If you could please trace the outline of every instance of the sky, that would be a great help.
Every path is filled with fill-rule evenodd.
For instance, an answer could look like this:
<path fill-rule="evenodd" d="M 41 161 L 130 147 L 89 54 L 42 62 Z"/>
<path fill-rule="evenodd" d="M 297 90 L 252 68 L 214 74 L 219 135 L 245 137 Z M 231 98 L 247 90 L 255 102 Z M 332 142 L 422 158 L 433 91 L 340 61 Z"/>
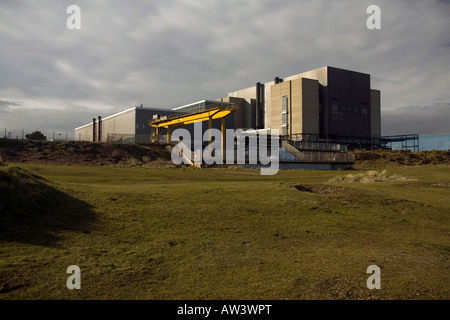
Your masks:
<path fill-rule="evenodd" d="M 281 77 L 289 76 L 327 65 L 371 74 L 371 88 L 381 90 L 382 135 L 407 134 L 411 133 L 430 134 L 450 133 L 450 0 L 338 0 L 334 1 L 310 0 L 138 0 L 129 1 L 109 0 L 84 1 L 68 0 L 13 1 L 0 0 L 0 137 L 5 129 L 13 132 L 38 130 L 67 132 L 73 136 L 73 129 L 87 123 L 99 115 L 103 117 L 136 106 L 159 108 L 172 108 L 205 99 L 224 98 L 230 92 Z M 365 24 L 369 16 L 366 9 L 373 3 L 381 8 L 381 30 L 369 30 Z M 71 15 L 66 12 L 69 5 L 78 5 L 81 11 L 80 30 L 68 30 L 67 21 Z"/>

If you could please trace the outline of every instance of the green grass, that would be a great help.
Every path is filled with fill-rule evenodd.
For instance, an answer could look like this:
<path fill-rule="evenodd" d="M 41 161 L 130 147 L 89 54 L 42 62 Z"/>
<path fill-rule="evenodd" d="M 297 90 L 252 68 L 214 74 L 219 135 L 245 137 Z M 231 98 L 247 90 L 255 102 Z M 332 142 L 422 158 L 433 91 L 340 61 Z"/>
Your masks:
<path fill-rule="evenodd" d="M 0 243 L 0 299 L 450 299 L 449 258 L 450 167 L 410 167 L 388 168 L 384 175 L 409 178 L 363 183 L 341 178 L 355 172 L 337 171 L 281 171 L 275 176 L 261 176 L 258 170 L 169 168 L 164 169 L 43 165 L 19 164 L 22 168 L 45 178 L 45 184 L 59 194 L 58 210 L 53 209 L 51 219 L 33 221 L 33 226 L 19 225 L 23 230 L 6 231 Z M 65 268 L 74 264 L 81 268 L 81 290 L 67 290 Z M 381 268 L 381 290 L 368 290 L 366 268 L 374 264 Z"/>

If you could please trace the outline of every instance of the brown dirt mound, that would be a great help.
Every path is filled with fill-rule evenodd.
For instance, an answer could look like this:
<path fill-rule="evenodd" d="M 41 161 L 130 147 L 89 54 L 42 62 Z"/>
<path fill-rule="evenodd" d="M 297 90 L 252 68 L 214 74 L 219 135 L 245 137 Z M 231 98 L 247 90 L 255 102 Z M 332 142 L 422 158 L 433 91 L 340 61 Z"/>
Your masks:
<path fill-rule="evenodd" d="M 435 150 L 431 151 L 412 152 L 408 150 L 374 150 L 372 151 L 360 150 L 353 151 L 355 158 L 354 168 L 358 169 L 367 168 L 374 168 L 398 166 L 407 166 L 430 165 L 450 165 L 450 151 L 439 151 Z"/>
<path fill-rule="evenodd" d="M 149 145 L 145 146 L 130 144 L 113 144 L 71 141 L 67 142 L 50 142 L 11 140 L 0 139 L 0 159 L 5 162 L 46 163 L 69 165 L 115 165 L 138 166 L 144 165 L 151 166 L 154 164 L 158 167 L 168 165 L 173 165 L 171 160 L 170 153 L 164 146 L 158 145 Z"/>

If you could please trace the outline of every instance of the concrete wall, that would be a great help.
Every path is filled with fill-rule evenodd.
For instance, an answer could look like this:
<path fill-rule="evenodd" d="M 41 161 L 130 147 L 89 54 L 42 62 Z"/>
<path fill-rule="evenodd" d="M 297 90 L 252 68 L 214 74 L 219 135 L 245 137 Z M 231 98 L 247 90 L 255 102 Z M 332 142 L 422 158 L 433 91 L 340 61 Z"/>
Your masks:
<path fill-rule="evenodd" d="M 150 143 L 150 138 L 152 131 L 153 133 L 153 128 L 149 126 L 148 122 L 153 119 L 153 115 L 158 114 L 162 116 L 176 113 L 176 111 L 168 109 L 159 109 L 141 108 L 137 107 L 136 110 L 136 118 L 135 123 L 136 127 L 135 132 L 135 142 L 141 144 L 146 144 Z"/>
<path fill-rule="evenodd" d="M 93 141 L 93 124 L 91 123 L 75 129 L 75 133 L 74 138 L 75 141 Z M 97 137 L 97 132 L 96 135 Z"/>
<path fill-rule="evenodd" d="M 135 136 L 135 143 L 150 143 L 150 135 L 153 129 L 148 125 L 148 121 L 153 118 L 154 113 L 155 114 L 167 115 L 175 113 L 175 111 L 166 109 L 131 108 L 122 112 L 103 118 L 101 128 L 101 142 L 107 142 L 108 134 L 131 136 Z M 75 140 L 88 141 L 93 141 L 93 124 L 91 123 L 76 129 L 75 130 Z M 98 141 L 98 119 L 96 119 L 96 137 L 95 141 Z"/>
<path fill-rule="evenodd" d="M 305 78 L 317 80 L 319 85 L 319 111 L 320 133 L 322 138 L 337 136 L 354 136 L 371 137 L 370 98 L 370 75 L 358 72 L 326 66 L 320 68 L 284 78 L 284 82 L 301 78 Z M 367 115 L 362 113 L 367 111 Z"/>
<path fill-rule="evenodd" d="M 248 103 L 251 103 L 251 99 L 256 99 L 256 86 L 252 86 L 252 87 L 247 88 L 228 93 L 228 97 L 237 97 L 245 99 Z"/>
<path fill-rule="evenodd" d="M 276 83 L 273 81 L 269 82 L 264 83 L 264 128 L 271 128 L 271 87 Z"/>
<path fill-rule="evenodd" d="M 108 134 L 113 134 L 134 135 L 136 131 L 136 108 L 132 108 L 123 112 L 107 117 L 102 120 L 102 135 L 101 133 L 102 139 L 102 143 L 107 141 Z"/>
<path fill-rule="evenodd" d="M 380 95 L 381 95 L 380 91 L 378 90 L 371 89 L 370 96 L 370 101 L 371 123 L 371 134 L 372 138 L 381 138 L 381 99 Z"/>
<path fill-rule="evenodd" d="M 282 109 L 282 98 L 287 95 L 288 101 L 288 134 L 292 133 L 292 122 L 291 118 L 292 112 L 292 108 L 291 81 L 285 81 L 287 82 L 282 82 L 275 85 L 271 86 L 271 120 L 270 129 L 279 129 L 279 134 L 282 135 L 282 117 L 281 113 Z"/>
<path fill-rule="evenodd" d="M 351 136 L 364 137 L 379 136 L 379 114 L 377 110 L 371 111 L 372 99 L 374 106 L 379 106 L 379 100 L 377 100 L 376 93 L 371 99 L 370 88 L 370 75 L 363 73 L 342 69 L 327 66 L 295 75 L 283 78 L 283 82 L 292 81 L 294 84 L 296 80 L 303 78 L 318 80 L 319 102 L 319 120 L 320 134 L 322 138 L 337 136 Z M 315 125 L 308 127 L 304 121 L 301 133 L 317 132 L 317 128 Z M 302 113 L 306 118 L 308 111 L 314 110 L 314 106 L 305 110 L 305 106 L 311 106 L 316 105 L 316 102 L 308 102 L 302 106 Z M 316 115 L 315 110 L 309 115 Z M 315 99 L 310 93 L 309 98 Z M 376 126 L 372 129 L 372 124 Z M 271 115 L 275 114 L 271 111 Z"/>
<path fill-rule="evenodd" d="M 281 116 L 282 106 L 282 100 L 283 96 L 287 96 L 288 100 L 288 134 L 302 133 L 319 134 L 319 85 L 317 80 L 300 78 L 289 81 L 284 81 L 271 87 L 271 111 L 270 115 L 271 119 L 270 129 L 279 129 L 281 135 L 282 114 Z"/>
<path fill-rule="evenodd" d="M 256 97 L 256 86 L 248 88 L 228 93 L 228 98 L 242 98 L 239 102 L 239 106 L 242 107 L 243 126 L 235 127 L 237 128 L 250 129 L 254 129 L 256 124 L 256 103 L 255 105 Z M 235 101 L 230 100 L 231 103 Z M 227 100 L 222 100 L 225 102 Z"/>
<path fill-rule="evenodd" d="M 276 128 L 280 127 L 276 124 L 281 120 L 281 116 L 275 119 L 275 124 L 272 124 L 272 115 L 277 114 L 277 111 L 272 113 L 272 87 L 275 83 L 274 81 L 271 81 L 263 83 L 264 87 L 264 128 Z M 283 82 L 305 78 L 316 80 L 322 85 L 318 87 L 327 86 L 327 74 L 328 66 L 320 68 L 284 78 L 282 78 Z M 230 97 L 240 97 L 244 99 L 251 105 L 252 101 L 256 99 L 256 85 L 251 87 L 231 92 L 227 95 Z M 251 121 L 248 121 L 248 117 L 246 117 L 246 127 L 249 128 L 254 127 L 255 124 Z M 252 118 L 253 114 L 250 114 L 249 117 Z M 307 128 L 312 130 L 315 128 Z M 292 128 L 293 131 L 297 129 Z M 252 113 L 248 111 L 248 109 L 247 112 Z"/>
<path fill-rule="evenodd" d="M 328 66 L 327 66 L 312 70 L 302 73 L 296 75 L 290 76 L 283 78 L 283 81 L 289 81 L 298 79 L 305 78 L 316 80 L 323 86 L 327 86 L 328 80 L 328 76 L 327 78 L 328 72 Z"/>
<path fill-rule="evenodd" d="M 228 116 L 227 115 L 226 121 L 226 125 L 228 129 L 234 128 L 235 129 L 242 128 L 246 128 L 245 121 L 246 116 L 249 112 L 249 106 L 246 100 L 242 98 L 231 97 L 227 97 L 225 98 L 219 99 L 219 101 L 224 102 L 230 102 L 235 104 L 238 108 L 239 109 Z M 227 120 L 229 119 L 233 119 L 231 121 Z"/>
<path fill-rule="evenodd" d="M 232 92 L 227 95 L 230 97 L 238 97 L 244 99 L 245 102 L 243 103 L 244 109 L 244 129 L 254 129 L 256 126 L 256 86 Z"/>
<path fill-rule="evenodd" d="M 304 78 L 292 81 L 301 81 L 301 94 L 302 98 L 301 113 L 301 122 L 300 133 L 305 133 L 309 134 L 318 135 L 320 127 L 319 124 L 319 113 L 320 109 L 319 100 L 319 84 L 318 80 L 315 80 Z"/>

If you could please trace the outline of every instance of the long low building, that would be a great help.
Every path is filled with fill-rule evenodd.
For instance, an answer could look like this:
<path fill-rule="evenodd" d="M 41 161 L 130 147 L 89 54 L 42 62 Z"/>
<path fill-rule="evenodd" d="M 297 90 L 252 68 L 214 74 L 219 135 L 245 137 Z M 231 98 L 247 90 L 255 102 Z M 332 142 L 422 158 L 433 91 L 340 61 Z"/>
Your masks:
<path fill-rule="evenodd" d="M 151 128 L 148 124 L 148 120 L 152 118 L 155 114 L 164 115 L 168 115 L 175 112 L 172 110 L 138 107 L 134 107 L 104 118 L 99 115 L 98 119 L 94 118 L 92 122 L 75 129 L 75 140 L 80 141 L 137 143 L 142 144 L 149 143 L 150 140 Z"/>
<path fill-rule="evenodd" d="M 219 105 L 234 105 L 234 103 L 211 100 L 204 100 L 172 109 L 146 108 L 142 106 L 131 108 L 104 118 L 100 116 L 93 118 L 92 122 L 79 127 L 75 129 L 75 140 L 80 141 L 103 142 L 133 143 L 144 144 L 150 143 L 150 138 L 154 129 L 149 125 L 149 121 L 155 117 L 160 117 L 169 116 L 180 113 L 185 114 L 207 109 Z M 236 115 L 227 116 L 226 123 L 227 128 L 232 128 L 239 127 L 238 119 L 242 119 L 237 111 Z M 212 127 L 220 128 L 220 122 L 215 120 Z M 193 125 L 183 126 L 193 133 Z M 207 125 L 202 124 L 203 131 L 207 129 Z M 165 131 L 161 132 L 164 136 Z M 244 110 L 241 107 L 240 111 Z"/>

